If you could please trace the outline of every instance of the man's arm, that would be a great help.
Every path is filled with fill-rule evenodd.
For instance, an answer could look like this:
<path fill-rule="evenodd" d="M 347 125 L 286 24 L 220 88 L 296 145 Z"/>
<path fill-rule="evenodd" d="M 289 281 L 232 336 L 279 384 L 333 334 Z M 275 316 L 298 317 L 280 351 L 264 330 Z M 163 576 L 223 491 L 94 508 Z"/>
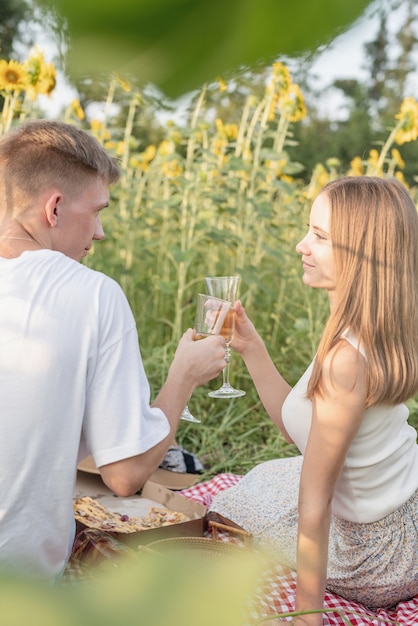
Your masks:
<path fill-rule="evenodd" d="M 196 342 L 192 340 L 193 332 L 190 328 L 180 341 L 171 365 L 165 382 L 151 406 L 162 410 L 166 416 L 170 425 L 170 434 L 144 453 L 112 463 L 104 465 L 99 468 L 103 481 L 117 495 L 126 497 L 134 494 L 143 486 L 153 472 L 160 464 L 174 439 L 182 411 L 196 387 L 207 382 L 218 375 L 225 366 L 225 340 L 220 336 L 210 336 L 201 341 Z"/>

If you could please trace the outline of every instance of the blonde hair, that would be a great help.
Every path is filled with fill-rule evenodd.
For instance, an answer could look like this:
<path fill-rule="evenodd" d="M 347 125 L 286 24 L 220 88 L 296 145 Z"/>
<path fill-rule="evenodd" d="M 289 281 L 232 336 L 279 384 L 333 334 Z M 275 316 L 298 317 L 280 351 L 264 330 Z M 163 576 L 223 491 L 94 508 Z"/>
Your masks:
<path fill-rule="evenodd" d="M 367 405 L 402 403 L 418 391 L 418 216 L 416 208 L 406 188 L 397 180 L 363 176 L 345 178 L 331 182 L 322 189 L 330 204 L 330 229 L 337 280 L 332 310 L 321 339 L 308 389 L 308 398 L 321 391 L 321 369 L 327 354 L 339 341 L 344 330 L 349 329 L 355 335 L 366 354 L 368 367 L 368 388 Z"/>
<path fill-rule="evenodd" d="M 76 195 L 97 176 L 109 185 L 118 181 L 120 177 L 120 169 L 115 159 L 109 156 L 99 142 L 85 131 L 73 125 L 51 120 L 31 120 L 5 134 L 0 140 L 0 181 L 4 194 L 9 198 L 22 194 L 27 197 L 35 196 L 47 187 L 58 186 Z"/>

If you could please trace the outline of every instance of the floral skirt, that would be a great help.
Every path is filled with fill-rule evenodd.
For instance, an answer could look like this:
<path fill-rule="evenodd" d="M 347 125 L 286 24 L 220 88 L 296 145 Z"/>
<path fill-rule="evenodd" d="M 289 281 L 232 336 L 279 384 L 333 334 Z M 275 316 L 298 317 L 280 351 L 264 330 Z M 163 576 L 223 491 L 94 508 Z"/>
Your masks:
<path fill-rule="evenodd" d="M 379 521 L 365 524 L 353 523 L 334 516 L 331 521 L 327 576 L 327 589 L 349 600 L 362 603 L 370 608 L 389 608 L 418 594 L 418 490 L 406 503 Z M 256 543 L 276 553 L 278 560 L 284 565 L 296 570 L 296 550 L 298 519 L 297 503 L 302 456 L 264 462 L 257 466 L 242 478 L 238 484 L 218 494 L 209 509 L 234 522 L 252 534 Z"/>

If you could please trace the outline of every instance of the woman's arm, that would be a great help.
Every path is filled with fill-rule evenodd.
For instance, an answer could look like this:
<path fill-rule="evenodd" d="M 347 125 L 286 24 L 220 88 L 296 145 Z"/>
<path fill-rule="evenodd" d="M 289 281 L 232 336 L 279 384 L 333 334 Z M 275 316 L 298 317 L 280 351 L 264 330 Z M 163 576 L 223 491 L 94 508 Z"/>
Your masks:
<path fill-rule="evenodd" d="M 342 468 L 348 449 L 360 426 L 364 415 L 367 386 L 366 362 L 354 347 L 343 340 L 330 352 L 325 361 L 321 378 L 322 394 L 314 397 L 312 423 L 302 468 L 299 493 L 299 522 L 297 556 L 297 579 L 296 610 L 306 610 L 319 609 L 323 607 L 327 570 L 328 545 L 332 501 L 336 484 Z M 294 624 L 298 626 L 322 626 L 322 617 L 319 613 L 295 619 Z"/>
<path fill-rule="evenodd" d="M 263 341 L 256 331 L 254 326 L 246 314 L 239 299 L 234 306 L 236 313 L 234 338 L 231 345 L 242 357 L 251 376 L 261 401 L 268 414 L 278 427 L 287 441 L 293 443 L 284 427 L 281 416 L 283 402 L 291 390 L 291 386 L 283 378 L 278 371 L 271 358 Z"/>

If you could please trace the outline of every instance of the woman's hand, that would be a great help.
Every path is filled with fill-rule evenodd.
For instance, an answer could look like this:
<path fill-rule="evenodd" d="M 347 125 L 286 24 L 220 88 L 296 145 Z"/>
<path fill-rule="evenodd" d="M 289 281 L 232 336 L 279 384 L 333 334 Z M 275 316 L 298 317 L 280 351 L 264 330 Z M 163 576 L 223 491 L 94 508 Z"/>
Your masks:
<path fill-rule="evenodd" d="M 256 388 L 261 401 L 270 417 L 281 431 L 286 441 L 293 443 L 285 429 L 281 417 L 281 409 L 284 401 L 291 389 L 290 385 L 286 382 L 278 371 L 270 356 L 262 338 L 257 332 L 253 324 L 246 314 L 245 310 L 240 300 L 236 300 L 234 307 L 236 313 L 234 337 L 230 345 L 233 349 L 240 353 Z"/>
<path fill-rule="evenodd" d="M 242 355 L 251 348 L 252 345 L 261 340 L 252 322 L 248 317 L 240 300 L 237 300 L 234 305 L 235 315 L 235 326 L 234 337 L 231 343 L 231 347 L 236 351 Z"/>

